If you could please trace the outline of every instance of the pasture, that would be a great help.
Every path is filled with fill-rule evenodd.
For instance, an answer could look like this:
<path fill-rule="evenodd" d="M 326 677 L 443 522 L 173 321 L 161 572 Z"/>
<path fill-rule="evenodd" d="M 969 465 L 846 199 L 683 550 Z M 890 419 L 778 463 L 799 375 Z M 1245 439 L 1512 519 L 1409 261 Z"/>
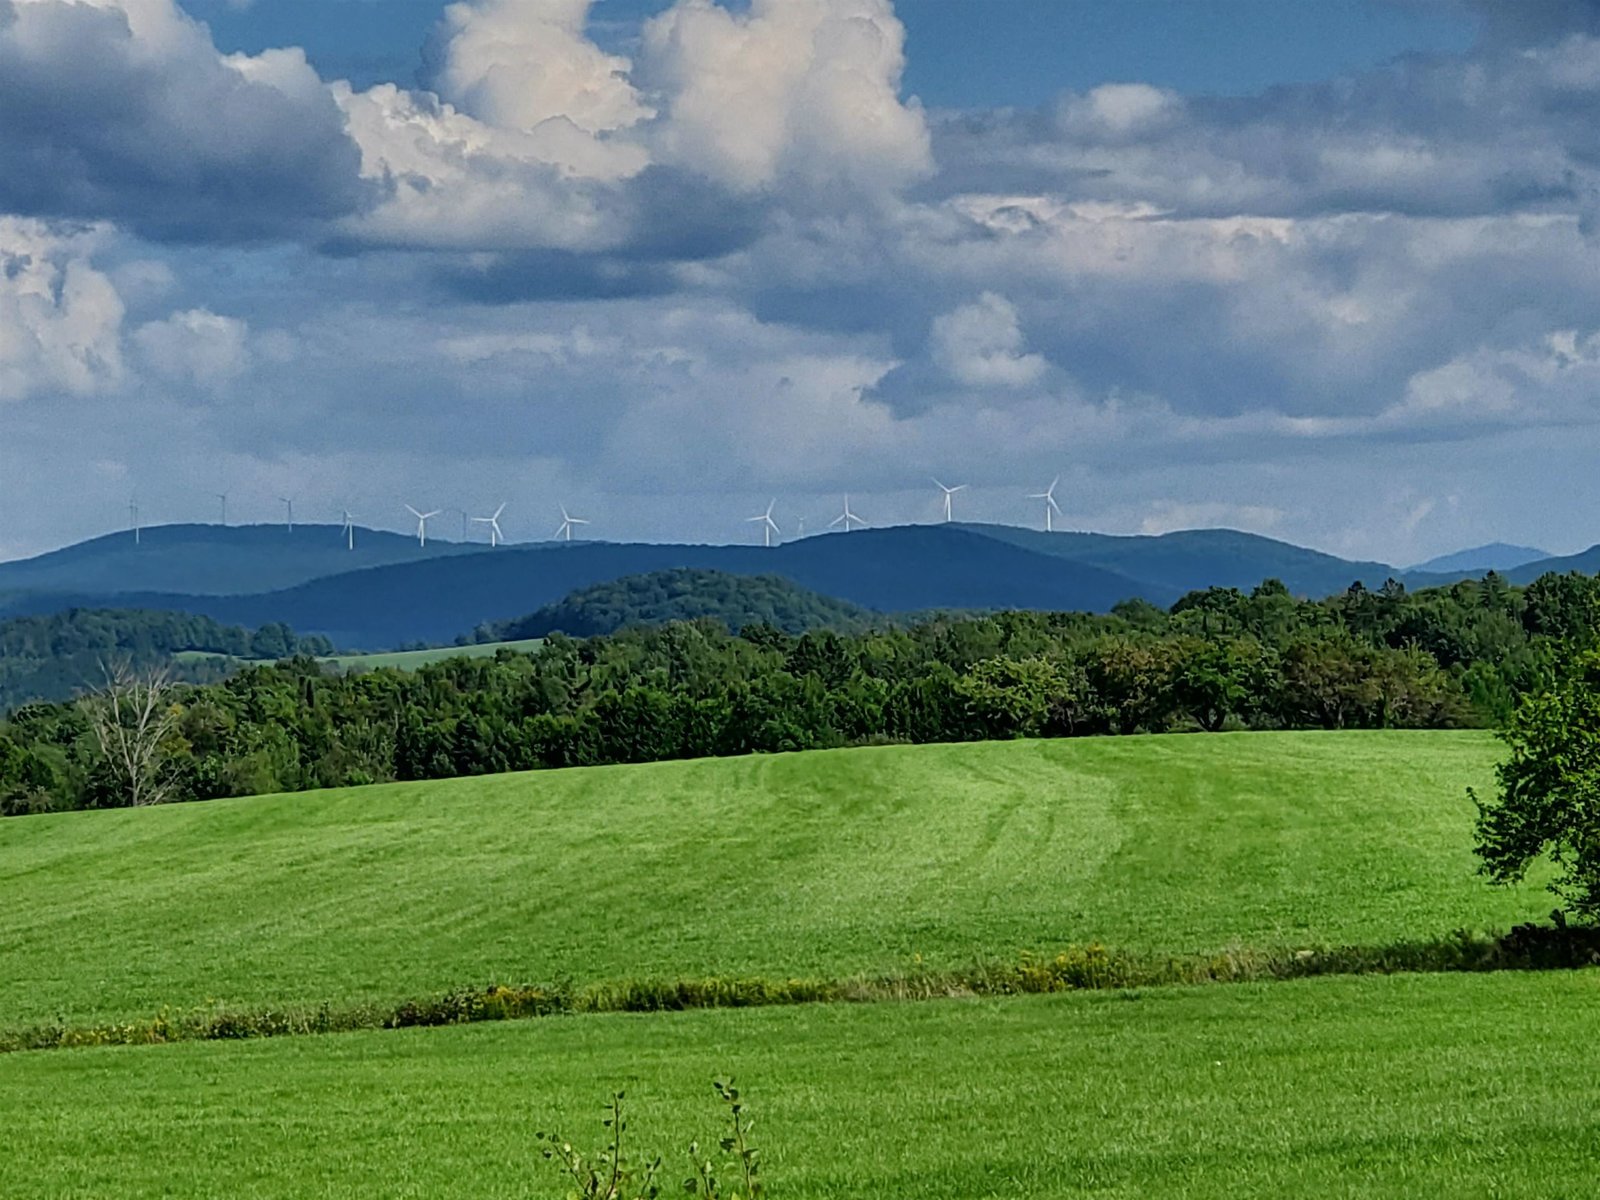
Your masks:
<path fill-rule="evenodd" d="M 547 772 L 128 810 L 16 818 L 0 822 L 0 1026 L 145 1017 L 166 1006 L 335 1004 L 406 999 L 461 986 L 741 974 L 840 977 L 903 970 L 915 962 L 941 968 L 1097 940 L 1117 949 L 1172 953 L 1421 939 L 1462 927 L 1502 928 L 1549 912 L 1542 888 L 1493 889 L 1474 874 L 1468 785 L 1489 786 L 1498 744 L 1480 733 L 1377 732 L 1167 736 L 870 749 Z"/>
<path fill-rule="evenodd" d="M 545 639 L 539 638 L 461 646 L 436 647 L 422 650 L 343 654 L 320 657 L 318 661 L 344 671 L 386 667 L 404 670 L 414 670 L 430 664 L 455 658 L 492 657 L 503 649 L 524 653 L 536 651 Z M 201 651 L 183 651 L 174 656 L 179 661 L 205 661 L 222 658 L 236 665 L 247 665 L 254 660 L 230 658 Z"/>
<path fill-rule="evenodd" d="M 1554 1198 L 1591 1196 L 1600 1149 L 1600 1045 L 1590 1034 L 1600 977 L 1587 973 L 1371 977 L 1014 999 L 569 1018 L 436 1030 L 16 1055 L 0 1069 L 0 1110 L 8 1114 L 0 1193 L 8 1196 L 231 1197 L 553 1197 L 562 1189 L 535 1154 L 533 1130 L 554 1127 L 585 1149 L 600 1142 L 599 1109 L 611 1088 L 627 1088 L 634 1143 L 671 1152 L 662 1195 L 680 1194 L 683 1145 L 719 1131 L 708 1080 L 734 1073 L 752 1104 L 772 1200 L 1027 1198 L 1439 1195 Z"/>

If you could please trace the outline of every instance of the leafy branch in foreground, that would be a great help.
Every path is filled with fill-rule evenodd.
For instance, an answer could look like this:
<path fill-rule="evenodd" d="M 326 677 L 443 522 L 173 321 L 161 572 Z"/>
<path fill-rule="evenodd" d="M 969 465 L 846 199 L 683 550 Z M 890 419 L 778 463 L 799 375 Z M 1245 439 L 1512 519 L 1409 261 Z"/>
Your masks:
<path fill-rule="evenodd" d="M 629 1148 L 624 1110 L 625 1092 L 619 1091 L 611 1096 L 602 1125 L 609 1131 L 604 1147 L 587 1156 L 556 1132 L 537 1131 L 542 1157 L 557 1166 L 569 1181 L 567 1200 L 655 1200 L 661 1193 L 657 1178 L 663 1162 L 662 1156 L 636 1157 Z M 690 1144 L 688 1155 L 693 1174 L 682 1182 L 683 1192 L 710 1200 L 759 1200 L 764 1195 L 757 1150 L 748 1142 L 752 1122 L 744 1111 L 743 1101 L 732 1080 L 712 1084 L 727 1110 L 730 1132 L 718 1140 L 719 1149 L 730 1158 L 720 1162 L 703 1154 L 697 1141 Z"/>
<path fill-rule="evenodd" d="M 1479 808 L 1476 849 L 1483 872 L 1497 883 L 1518 883 L 1537 860 L 1547 856 L 1558 869 L 1550 887 L 1572 912 L 1590 918 L 1600 917 L 1600 652 L 1590 651 L 1579 657 L 1572 672 L 1553 689 L 1525 700 L 1500 736 L 1511 752 L 1497 768 L 1498 796 L 1487 801 L 1468 791 Z"/>

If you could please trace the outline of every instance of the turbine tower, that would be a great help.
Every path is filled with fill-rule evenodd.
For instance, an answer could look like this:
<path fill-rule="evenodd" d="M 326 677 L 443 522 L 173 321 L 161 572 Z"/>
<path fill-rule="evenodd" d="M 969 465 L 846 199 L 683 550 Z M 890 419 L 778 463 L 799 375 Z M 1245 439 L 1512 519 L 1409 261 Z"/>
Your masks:
<path fill-rule="evenodd" d="M 570 543 L 572 539 L 574 526 L 590 524 L 589 520 L 571 516 L 563 505 L 559 505 L 563 520 L 554 535 L 555 539 L 563 539 Z"/>
<path fill-rule="evenodd" d="M 774 498 L 769 504 L 764 513 L 753 517 L 746 518 L 747 523 L 762 523 L 762 529 L 765 547 L 770 548 L 772 544 L 772 536 L 776 533 L 781 534 L 781 531 L 773 519 L 772 514 L 776 502 Z"/>
<path fill-rule="evenodd" d="M 346 508 L 343 512 L 343 532 L 347 541 L 347 547 L 349 551 L 354 551 L 354 516 Z"/>
<path fill-rule="evenodd" d="M 419 547 L 426 547 L 426 522 L 430 519 L 439 515 L 441 510 L 433 510 L 424 514 L 406 503 L 405 508 L 418 520 Z"/>
<path fill-rule="evenodd" d="M 130 498 L 128 506 L 130 517 L 130 525 L 136 545 L 141 544 L 141 531 L 139 507 L 136 498 Z"/>
<path fill-rule="evenodd" d="M 852 512 L 850 506 L 848 494 L 845 494 L 842 513 L 829 524 L 830 529 L 842 525 L 844 532 L 848 532 L 855 526 L 867 528 L 869 523 Z"/>
<path fill-rule="evenodd" d="M 503 539 L 503 534 L 498 524 L 498 519 L 508 504 L 502 503 L 492 516 L 471 518 L 473 522 L 487 524 L 489 528 L 492 548 L 498 546 Z"/>
<path fill-rule="evenodd" d="M 221 525 L 226 528 L 228 523 L 227 516 L 227 509 L 228 493 L 224 492 L 215 494 L 220 502 Z"/>
<path fill-rule="evenodd" d="M 945 485 L 936 478 L 932 480 L 943 493 L 944 520 L 947 524 L 952 521 L 952 497 L 955 493 L 968 488 L 966 484 L 949 487 Z"/>
<path fill-rule="evenodd" d="M 293 532 L 294 525 L 293 518 L 293 499 L 289 497 L 281 496 L 278 498 L 286 507 L 286 517 L 287 529 L 289 533 Z"/>
<path fill-rule="evenodd" d="M 1059 482 L 1059 475 L 1044 492 L 1029 495 L 1030 499 L 1041 499 L 1045 501 L 1045 526 L 1046 532 L 1053 532 L 1053 515 L 1058 515 L 1062 512 L 1054 497 L 1054 491 Z"/>

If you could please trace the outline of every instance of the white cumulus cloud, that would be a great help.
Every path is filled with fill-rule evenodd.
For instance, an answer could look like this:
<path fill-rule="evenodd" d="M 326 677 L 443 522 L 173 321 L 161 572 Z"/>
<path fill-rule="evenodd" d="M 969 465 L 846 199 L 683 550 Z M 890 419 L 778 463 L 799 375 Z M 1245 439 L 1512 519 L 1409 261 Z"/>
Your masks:
<path fill-rule="evenodd" d="M 177 312 L 162 320 L 145 324 L 134 331 L 133 340 L 147 366 L 164 379 L 213 388 L 239 377 L 249 366 L 248 327 L 245 322 L 200 308 Z"/>
<path fill-rule="evenodd" d="M 904 61 L 904 30 L 887 0 L 754 0 L 747 13 L 736 13 L 705 0 L 683 0 L 645 26 L 645 56 L 649 74 L 662 89 L 664 114 L 657 141 L 662 157 L 742 189 L 770 186 L 781 177 L 821 186 L 841 182 L 872 188 L 895 188 L 931 169 L 929 138 L 921 109 L 901 102 L 898 92 Z"/>
<path fill-rule="evenodd" d="M 92 265 L 91 254 L 107 235 L 105 229 L 56 229 L 41 221 L 0 216 L 0 402 L 24 399 L 38 392 L 63 391 L 79 395 L 97 392 L 116 383 L 122 377 L 121 334 L 124 306 L 110 279 Z"/>
<path fill-rule="evenodd" d="M 986 291 L 975 301 L 933 319 L 930 348 L 935 362 L 955 381 L 971 387 L 1018 388 L 1038 381 L 1049 366 L 1041 355 L 1025 353 L 1025 341 L 1015 306 L 1001 295 Z"/>

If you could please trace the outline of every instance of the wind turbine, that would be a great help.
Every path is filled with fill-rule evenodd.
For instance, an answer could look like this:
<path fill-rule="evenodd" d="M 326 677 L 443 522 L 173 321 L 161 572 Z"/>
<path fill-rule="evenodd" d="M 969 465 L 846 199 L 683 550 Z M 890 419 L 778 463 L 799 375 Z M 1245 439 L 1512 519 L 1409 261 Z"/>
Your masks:
<path fill-rule="evenodd" d="M 776 503 L 775 499 L 771 501 L 763 514 L 745 519 L 749 523 L 759 522 L 763 524 L 764 546 L 771 548 L 773 534 L 782 532 L 771 516 Z"/>
<path fill-rule="evenodd" d="M 1045 501 L 1046 532 L 1053 532 L 1053 515 L 1058 515 L 1062 512 L 1054 497 L 1054 491 L 1060 480 L 1059 474 L 1045 492 L 1034 494 L 1030 494 L 1029 499 L 1041 499 Z"/>
<path fill-rule="evenodd" d="M 854 524 L 864 528 L 868 527 L 868 522 L 854 514 L 850 508 L 848 493 L 844 497 L 843 511 L 840 516 L 834 519 L 829 525 L 829 529 L 842 525 L 844 532 L 849 532 Z"/>
<path fill-rule="evenodd" d="M 128 506 L 130 517 L 130 524 L 136 545 L 141 544 L 141 530 L 139 508 L 136 498 L 130 498 Z"/>
<path fill-rule="evenodd" d="M 354 516 L 347 510 L 343 510 L 343 532 L 347 541 L 347 546 L 348 550 L 353 551 L 354 547 Z"/>
<path fill-rule="evenodd" d="M 952 521 L 952 497 L 955 493 L 966 489 L 968 485 L 958 485 L 954 487 L 949 487 L 945 485 L 936 478 L 932 480 L 943 492 L 944 520 L 947 524 Z"/>
<path fill-rule="evenodd" d="M 426 547 L 426 521 L 440 515 L 441 510 L 433 510 L 427 513 L 423 513 L 406 503 L 405 508 L 418 520 L 419 547 Z"/>
<path fill-rule="evenodd" d="M 226 527 L 228 523 L 227 518 L 227 509 L 228 493 L 224 492 L 215 494 L 220 501 L 221 517 L 221 526 Z"/>
<path fill-rule="evenodd" d="M 483 523 L 489 526 L 492 547 L 498 546 L 503 539 L 503 534 L 498 524 L 498 519 L 507 507 L 506 503 L 502 503 L 492 516 L 471 518 L 474 523 Z"/>
<path fill-rule="evenodd" d="M 569 543 L 572 539 L 573 527 L 579 525 L 586 525 L 590 523 L 588 520 L 571 516 L 563 505 L 559 505 L 563 520 L 553 536 L 558 539 L 563 539 Z"/>
<path fill-rule="evenodd" d="M 292 533 L 294 528 L 293 519 L 293 500 L 289 497 L 280 496 L 279 500 L 286 505 L 287 515 L 287 528 L 288 532 Z"/>

